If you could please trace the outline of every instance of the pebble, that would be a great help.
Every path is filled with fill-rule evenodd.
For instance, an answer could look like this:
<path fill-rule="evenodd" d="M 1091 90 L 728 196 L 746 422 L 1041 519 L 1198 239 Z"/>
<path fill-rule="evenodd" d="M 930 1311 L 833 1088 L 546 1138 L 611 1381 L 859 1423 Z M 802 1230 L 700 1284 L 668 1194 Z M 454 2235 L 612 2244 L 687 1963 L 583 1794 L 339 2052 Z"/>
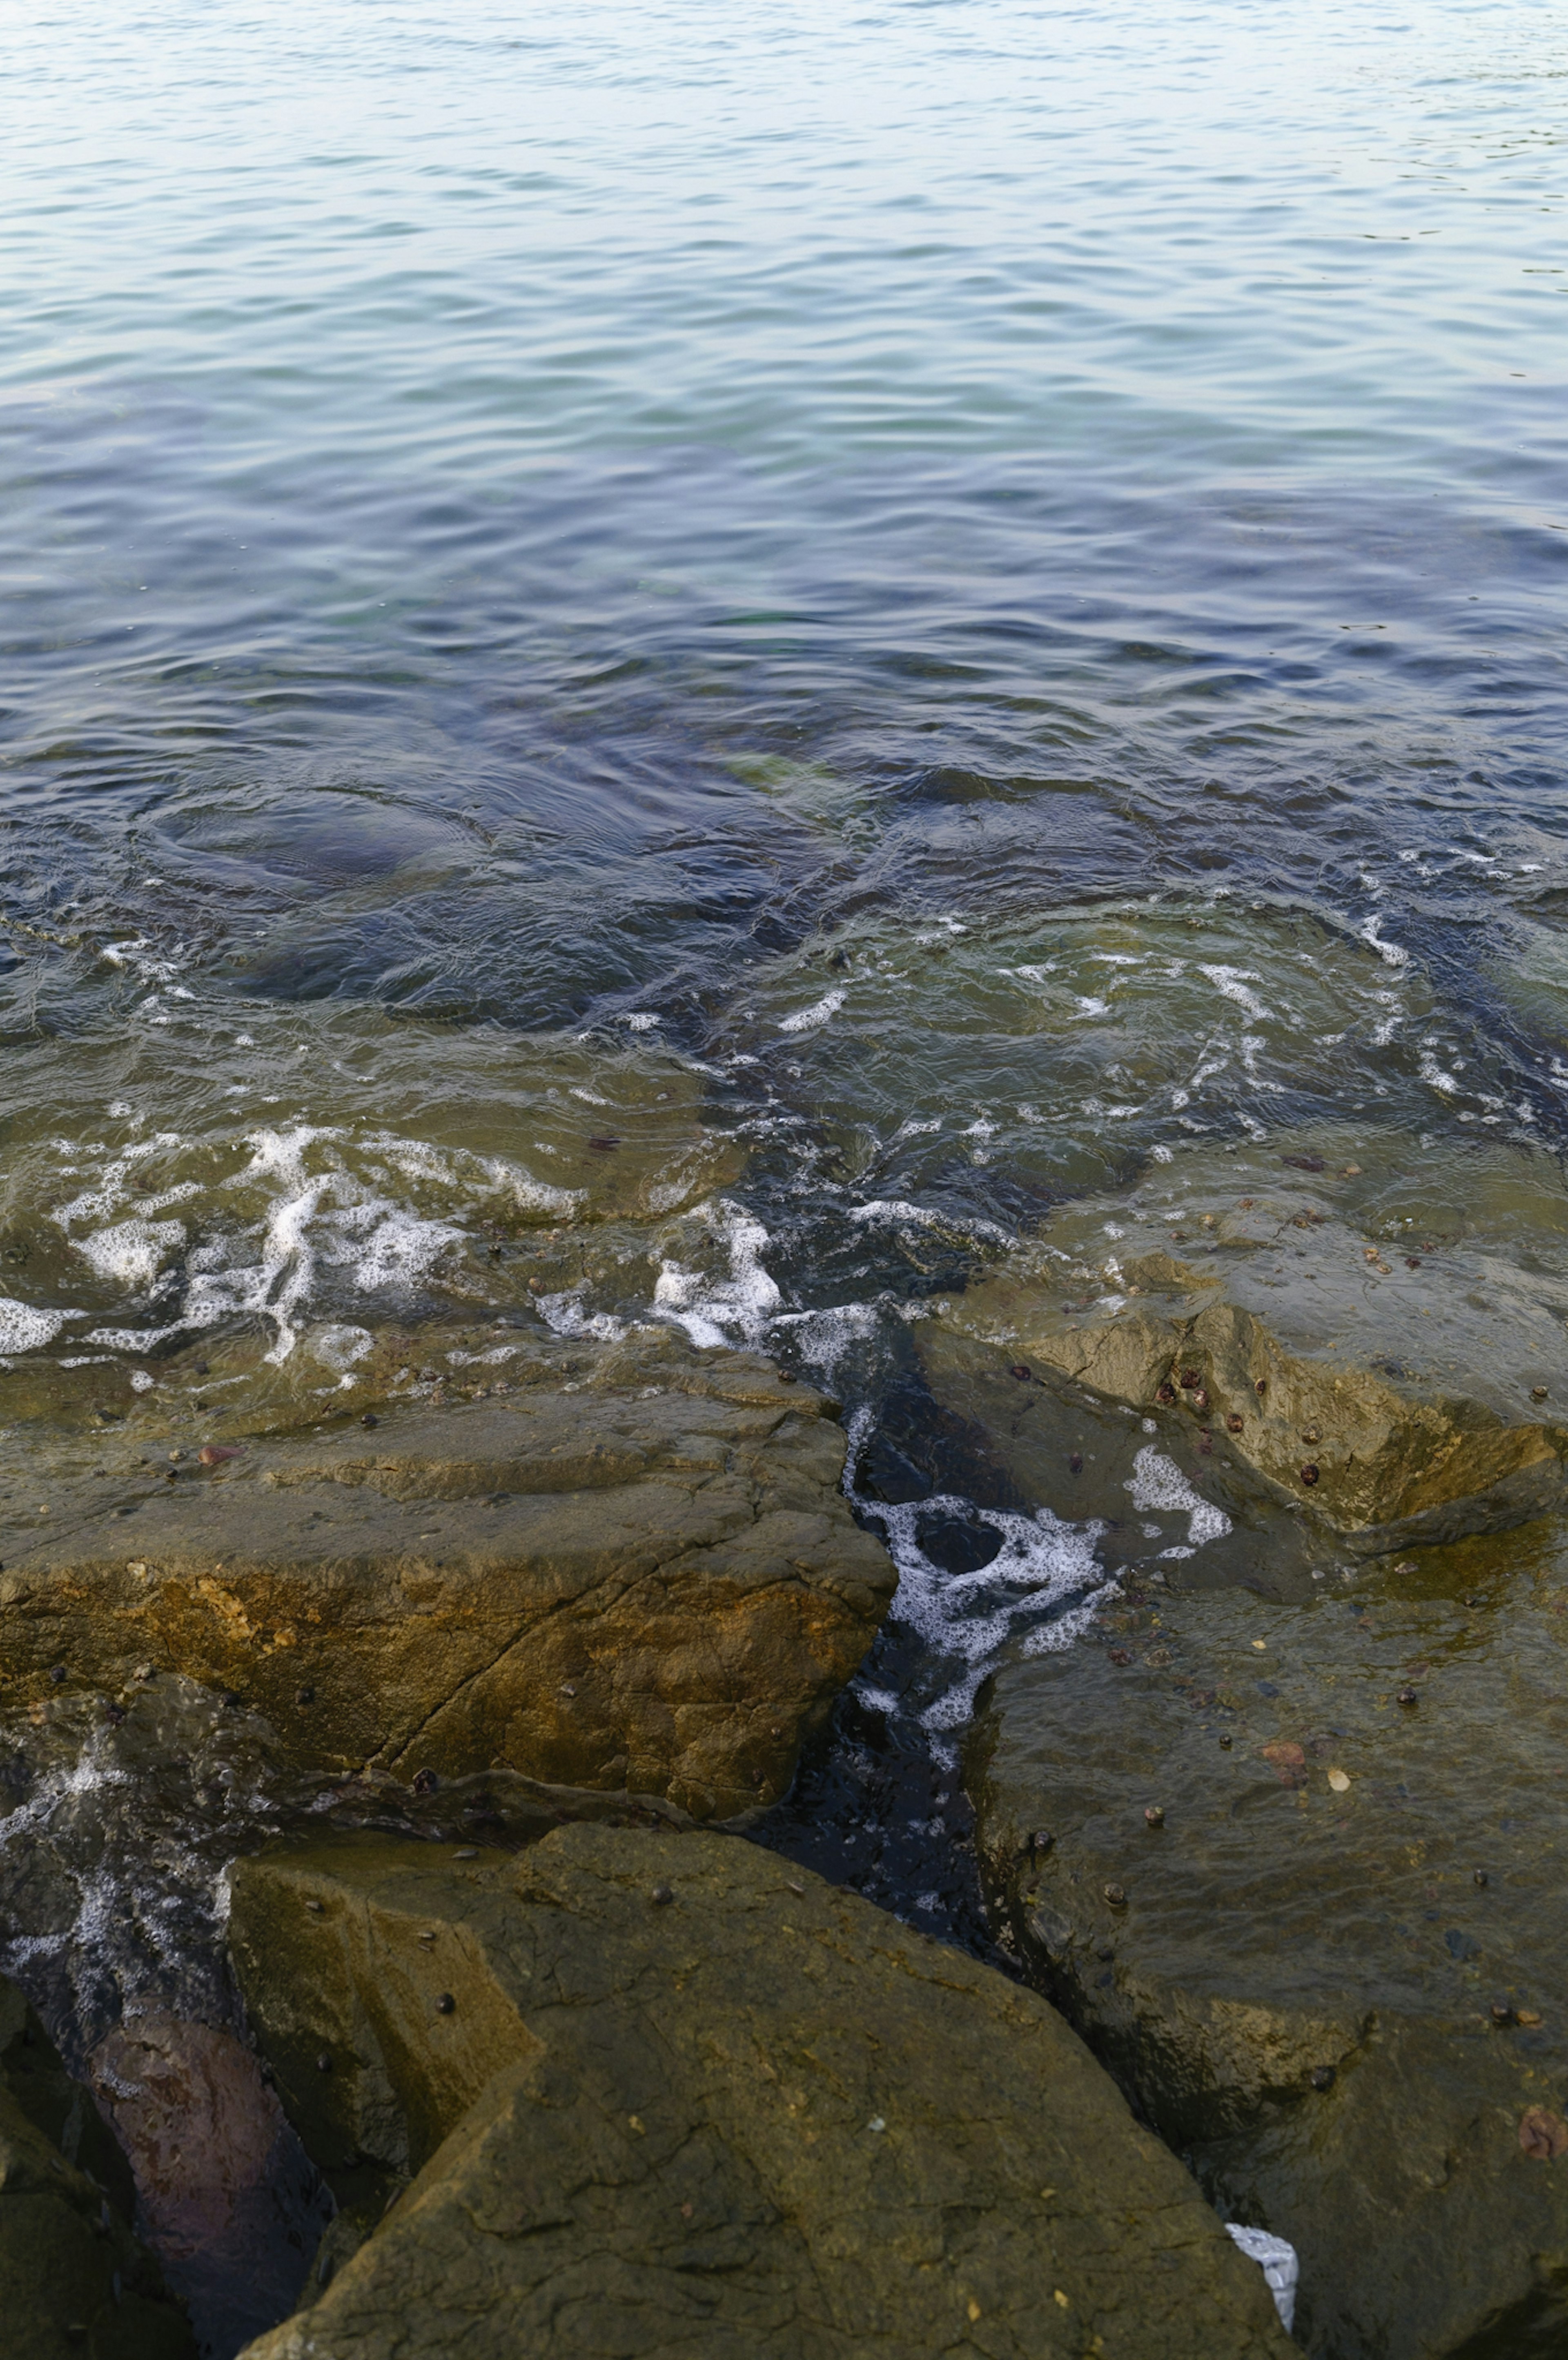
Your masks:
<path fill-rule="evenodd" d="M 304 1905 L 306 1910 L 311 1914 L 324 1914 L 324 1905 L 319 1898 L 307 1898 Z"/>
<path fill-rule="evenodd" d="M 456 1849 L 453 1856 L 456 1860 L 463 1861 L 472 1860 L 478 1857 L 477 1848 L 469 1846 Z"/>
<path fill-rule="evenodd" d="M 674 1901 L 675 1896 L 673 1889 L 666 1884 L 660 1883 L 652 1887 L 650 1897 L 655 1906 L 667 1906 Z"/>

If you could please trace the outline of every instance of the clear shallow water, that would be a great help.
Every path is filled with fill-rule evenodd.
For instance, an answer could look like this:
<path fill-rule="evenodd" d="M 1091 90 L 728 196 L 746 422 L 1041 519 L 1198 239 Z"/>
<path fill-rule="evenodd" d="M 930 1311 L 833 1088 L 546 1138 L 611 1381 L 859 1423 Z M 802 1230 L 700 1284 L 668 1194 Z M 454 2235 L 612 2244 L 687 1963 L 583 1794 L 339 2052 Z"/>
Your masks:
<path fill-rule="evenodd" d="M 682 1318 L 695 1336 L 790 1350 L 904 1441 L 919 1420 L 890 1306 L 954 1285 L 1065 1195 L 1169 1179 L 1220 1141 L 1393 1134 L 1415 1156 L 1474 1138 L 1560 1152 L 1568 1078 L 1568 878 L 1562 806 L 1568 472 L 1563 428 L 1564 23 L 1551 7 L 1017 6 L 498 8 L 478 0 L 453 16 L 388 5 L 7 10 L 0 263 L 0 1410 L 17 1434 L 107 1404 L 159 1448 L 265 1411 L 331 1408 L 383 1323 Z M 1010 1594 L 964 1524 L 905 1540 L 911 1612 L 841 1716 L 842 1755 L 803 1795 L 873 1890 L 908 1900 L 956 1822 L 950 1772 L 909 1730 L 945 1705 L 912 1602 L 987 1629 Z M 1040 1543 L 1066 1632 L 1093 1578 L 1081 1534 Z M 937 1437 L 937 1490 L 977 1498 L 975 1469 Z M 962 1868 L 927 1912 L 975 1931 Z M 956 1647 L 964 1694 L 990 1641 Z"/>

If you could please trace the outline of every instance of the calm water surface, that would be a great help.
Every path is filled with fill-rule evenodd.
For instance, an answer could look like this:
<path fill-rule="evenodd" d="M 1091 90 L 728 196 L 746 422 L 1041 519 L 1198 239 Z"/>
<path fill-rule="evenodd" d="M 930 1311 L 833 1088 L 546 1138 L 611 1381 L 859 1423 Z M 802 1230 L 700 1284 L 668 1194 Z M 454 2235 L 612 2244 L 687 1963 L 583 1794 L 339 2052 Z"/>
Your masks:
<path fill-rule="evenodd" d="M 245 1404 L 286 1381 L 329 1403 L 381 1321 L 450 1316 L 488 1238 L 604 1237 L 560 1279 L 556 1326 L 656 1313 L 707 1341 L 766 1341 L 830 1372 L 867 1432 L 902 1382 L 876 1306 L 950 1284 L 1073 1192 L 1180 1174 L 1188 1153 L 1335 1124 L 1559 1149 L 1568 1106 L 1568 874 L 1561 791 L 1568 543 L 1563 215 L 1568 29 L 1543 0 L 1465 7 L 896 0 L 896 5 L 408 5 L 9 6 L 0 118 L 0 1023 L 4 1043 L 0 1407 L 21 1425 L 103 1398 L 184 1434 L 200 1349 Z M 929 1698 L 929 1627 L 904 1621 L 844 1743 L 883 1742 L 888 1697 Z M 881 1839 L 908 1797 L 833 1831 L 872 1888 L 908 1898 L 930 1871 Z M 940 1831 L 952 1782 L 917 1746 L 909 1773 Z M 500 1257 L 485 1280 L 499 1317 L 535 1318 Z"/>

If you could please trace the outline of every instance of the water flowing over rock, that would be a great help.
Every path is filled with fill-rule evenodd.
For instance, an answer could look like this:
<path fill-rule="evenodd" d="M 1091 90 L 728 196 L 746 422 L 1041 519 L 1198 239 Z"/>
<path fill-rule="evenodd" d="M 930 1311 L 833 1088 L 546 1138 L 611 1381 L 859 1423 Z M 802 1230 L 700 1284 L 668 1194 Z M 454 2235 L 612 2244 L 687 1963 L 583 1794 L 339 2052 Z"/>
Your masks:
<path fill-rule="evenodd" d="M 255 2024 L 300 2136 L 374 2221 L 389 2190 L 395 2201 L 309 2309 L 251 2347 L 251 2360 L 420 2360 L 449 2353 L 608 2355 L 635 2348 L 814 2360 L 976 2350 L 1050 2360 L 1093 2352 L 1112 2360 L 1257 2360 L 1290 2352 L 1259 2270 L 1238 2253 L 1179 2166 L 1136 2122 L 1073 2035 L 1034 1994 L 747 1843 L 706 1833 L 662 1837 L 576 1826 L 514 1859 L 485 1852 L 463 1862 L 381 1838 L 276 1850 L 236 1869 L 233 1946 Z"/>
<path fill-rule="evenodd" d="M 771 1801 L 788 1786 L 800 1742 L 863 1656 L 894 1588 L 894 1571 L 877 1542 L 856 1527 L 838 1490 L 845 1441 L 821 1397 L 746 1355 L 693 1353 L 668 1329 L 534 1357 L 533 1377 L 500 1399 L 387 1410 L 372 1434 L 356 1423 L 175 1467 L 139 1469 L 112 1491 L 100 1477 L 54 1466 L 49 1518 L 0 1572 L 0 1635 L 10 1697 L 46 1696 L 66 1683 L 120 1689 L 145 1666 L 235 1691 L 273 1723 L 288 1760 L 344 1769 L 373 1764 L 411 1778 L 506 1768 L 549 1782 L 664 1796 L 700 1818 L 734 1816 Z"/>

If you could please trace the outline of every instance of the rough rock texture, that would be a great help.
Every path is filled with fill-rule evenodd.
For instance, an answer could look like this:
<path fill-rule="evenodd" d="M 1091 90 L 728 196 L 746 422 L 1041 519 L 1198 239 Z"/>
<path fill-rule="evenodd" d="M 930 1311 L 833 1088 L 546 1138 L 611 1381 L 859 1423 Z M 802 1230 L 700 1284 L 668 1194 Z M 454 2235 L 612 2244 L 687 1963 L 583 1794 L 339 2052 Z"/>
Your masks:
<path fill-rule="evenodd" d="M 47 1694 L 56 1666 L 73 1683 L 120 1687 L 143 1663 L 234 1690 L 271 1719 L 292 1761 L 453 1775 L 502 1766 L 558 1784 L 664 1795 L 698 1817 L 728 1816 L 773 1800 L 789 1786 L 800 1740 L 866 1653 L 895 1584 L 881 1546 L 855 1526 L 837 1489 L 845 1444 L 820 1397 L 744 1355 L 693 1353 L 665 1330 L 599 1350 L 587 1381 L 527 1385 L 499 1400 L 388 1411 L 371 1433 L 358 1424 L 136 1477 L 114 1491 L 89 1473 L 59 1476 L 47 1519 L 8 1537 L 0 1585 L 3 1694 Z"/>
<path fill-rule="evenodd" d="M 153 2012 L 125 2021 L 100 2041 L 88 2061 L 93 2087 L 111 2116 L 135 2172 L 143 2233 L 209 2340 L 219 2337 L 230 2350 L 293 2307 L 332 2206 L 249 2048 L 225 2029 Z"/>
<path fill-rule="evenodd" d="M 1319 2360 L 1513 2360 L 1568 2348 L 1568 1546 L 1558 1527 L 1469 1543 L 1323 1588 L 1309 1606 L 1272 1604 L 1238 1589 L 1127 1594 L 1102 1613 L 1102 1644 L 1010 1665 L 996 1677 L 967 1768 L 991 1893 L 1028 1972 L 1068 2014 L 1227 2212 L 1290 2237 L 1302 2260 L 1297 2333 Z"/>
<path fill-rule="evenodd" d="M 236 1868 L 233 1947 L 254 2020 L 301 2135 L 327 2164 L 418 2175 L 310 2309 L 251 2347 L 251 2360 L 437 2360 L 437 2355 L 670 2354 L 822 2360 L 964 2353 L 1158 2360 L 1290 2353 L 1258 2270 L 1236 2252 L 1179 2166 L 1134 2120 L 1074 2036 L 1038 1997 L 754 1846 L 706 1833 L 662 1837 L 576 1826 L 515 1860 L 485 1854 L 463 1867 L 424 1848 L 374 1838 L 271 1853 Z"/>
<path fill-rule="evenodd" d="M 191 2360 L 194 2348 L 186 2317 L 169 2297 L 155 2263 L 127 2229 L 133 2196 L 128 2168 L 84 2089 L 66 2073 L 36 2016 L 15 1986 L 0 1978 L 0 2346 L 19 2360 L 64 2360 L 87 2351 L 94 2360 Z"/>
<path fill-rule="evenodd" d="M 1385 1144 L 1344 1162 L 1321 1140 L 1288 1154 L 1254 1148 L 1192 1164 L 1175 1186 L 1065 1208 L 1036 1242 L 914 1331 L 933 1388 L 943 1404 L 979 1415 L 965 1396 L 974 1381 L 1017 1364 L 1205 1434 L 1215 1471 L 1298 1506 L 1316 1527 L 1362 1555 L 1502 1529 L 1564 1503 L 1565 1429 L 1553 1420 L 1568 1399 L 1568 1200 L 1552 1160 L 1480 1147 L 1470 1160 L 1449 1150 L 1438 1175 L 1410 1174 Z M 1448 1199 L 1465 1205 L 1463 1230 Z"/>

